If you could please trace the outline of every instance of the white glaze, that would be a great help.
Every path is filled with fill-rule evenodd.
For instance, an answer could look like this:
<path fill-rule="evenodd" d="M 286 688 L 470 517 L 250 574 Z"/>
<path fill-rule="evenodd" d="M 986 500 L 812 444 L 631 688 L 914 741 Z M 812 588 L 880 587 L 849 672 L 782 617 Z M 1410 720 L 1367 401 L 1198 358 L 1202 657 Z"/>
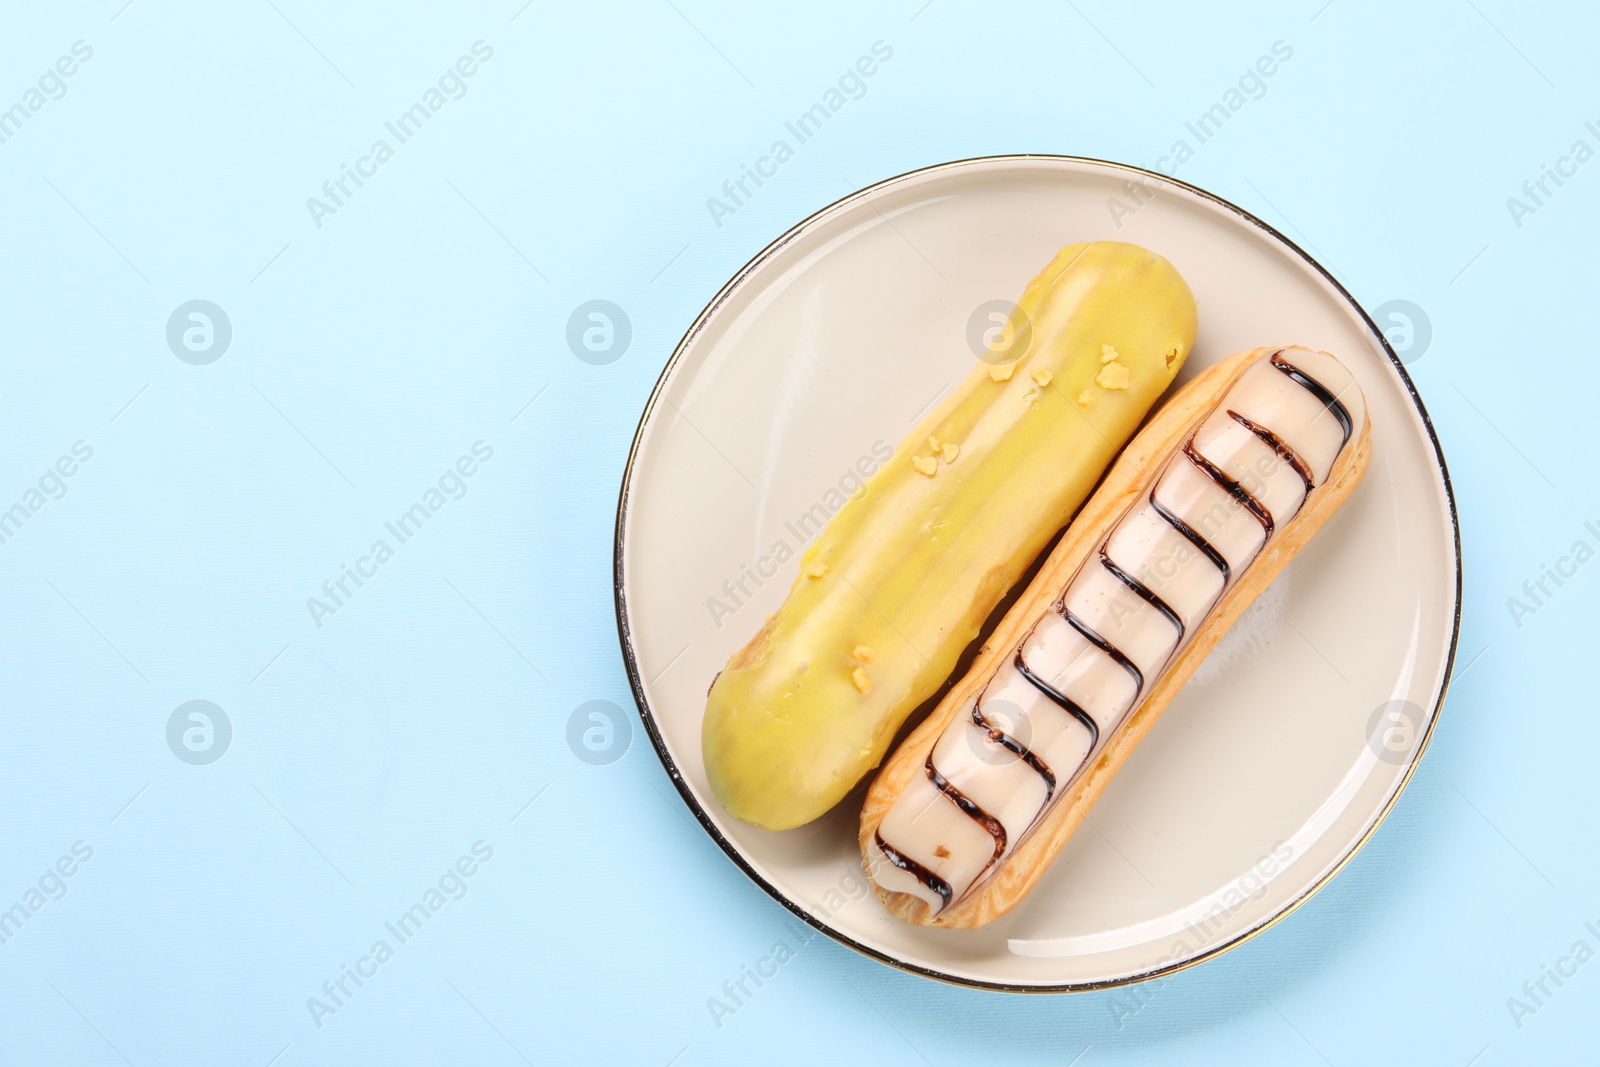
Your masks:
<path fill-rule="evenodd" d="M 1306 478 L 1235 415 L 1273 433 L 1298 456 L 1313 486 L 1323 483 L 1348 440 L 1340 421 L 1316 394 L 1272 363 L 1275 358 L 1322 385 L 1347 412 L 1353 429 L 1365 422 L 1365 401 L 1348 371 L 1331 356 L 1296 347 L 1261 357 L 1242 374 L 1186 439 L 1198 462 L 1179 452 L 1169 459 L 1153 490 L 1127 511 L 1069 582 L 1059 602 L 1041 616 L 975 700 L 984 718 L 1031 754 L 1056 779 L 1051 793 L 1044 774 L 976 724 L 970 700 L 937 738 L 928 762 L 971 810 L 920 773 L 887 810 L 877 833 L 895 856 L 872 844 L 870 874 L 880 887 L 922 898 L 936 912 L 968 895 L 1006 860 L 1149 691 L 1215 606 L 1225 588 L 1238 581 L 1269 540 L 1299 511 L 1307 493 Z M 1090 728 L 1017 669 L 1016 657 L 1030 673 L 1093 720 L 1099 733 L 1092 746 Z M 1197 533 L 1226 563 L 1228 574 L 1157 510 L 1157 503 Z M 1206 462 L 1245 490 L 1265 514 L 1265 521 L 1202 468 Z M 1101 553 L 1175 613 L 1179 624 L 1124 582 L 1102 561 Z M 949 903 L 894 859 L 919 865 L 951 888 Z M 1075 621 L 1125 657 L 1126 664 L 1084 635 Z"/>

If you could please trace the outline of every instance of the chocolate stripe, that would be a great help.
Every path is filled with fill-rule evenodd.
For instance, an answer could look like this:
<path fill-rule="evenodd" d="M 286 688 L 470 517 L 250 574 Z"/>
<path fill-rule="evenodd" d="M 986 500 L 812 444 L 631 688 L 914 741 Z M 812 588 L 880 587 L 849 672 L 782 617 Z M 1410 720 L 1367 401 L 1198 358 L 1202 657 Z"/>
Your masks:
<path fill-rule="evenodd" d="M 1006 830 L 999 820 L 985 811 L 946 779 L 933 764 L 931 749 L 925 761 L 925 771 L 930 782 L 962 812 L 985 829 L 995 841 L 994 853 L 979 875 L 979 879 L 1003 854 L 1007 840 Z"/>
<path fill-rule="evenodd" d="M 972 718 L 976 727 L 986 733 L 990 740 L 1007 749 L 1028 765 L 1044 780 L 1047 791 L 1044 803 L 1048 804 L 1054 795 L 1056 780 L 1054 773 L 1040 758 L 1015 738 L 996 727 L 985 717 L 981 709 L 981 695 L 974 703 Z"/>
<path fill-rule="evenodd" d="M 1177 629 L 1177 640 L 1181 642 L 1185 632 L 1185 625 L 1176 612 L 1158 595 L 1111 560 L 1103 543 L 1099 551 L 1101 561 L 1108 571 L 1128 588 L 1166 618 Z"/>
<path fill-rule="evenodd" d="M 892 865 L 918 879 L 922 884 L 940 897 L 942 902 L 938 910 L 941 911 L 948 907 L 952 899 L 952 889 L 949 883 L 940 878 L 927 868 L 887 844 L 879 831 L 875 833 L 875 842 L 880 850 Z"/>
<path fill-rule="evenodd" d="M 1136 685 L 1134 700 L 1136 704 L 1144 686 L 1144 679 L 1141 670 L 1119 649 L 1080 619 L 1063 605 L 1058 605 L 1057 610 L 1082 637 L 1099 649 L 1130 674 Z"/>
<path fill-rule="evenodd" d="M 1274 531 L 1274 521 L 1270 513 L 1256 497 L 1195 449 L 1192 439 L 1183 446 L 1182 452 L 1198 469 L 1230 494 L 1258 520 L 1264 529 L 1265 537 L 1270 539 Z"/>
<path fill-rule="evenodd" d="M 1218 568 L 1226 585 L 1232 576 L 1229 564 L 1219 551 L 1200 534 L 1159 501 L 1153 489 L 1148 499 L 1156 513 L 1173 527 L 1188 540 Z"/>
<path fill-rule="evenodd" d="M 1353 431 L 1353 421 L 1347 409 L 1324 385 L 1282 358 L 1281 350 L 1271 357 L 1270 361 L 1273 366 L 1318 399 L 1335 418 L 1340 423 L 1343 433 L 1341 448 L 1349 441 Z"/>
<path fill-rule="evenodd" d="M 1267 445 L 1287 464 L 1293 469 L 1303 482 L 1308 493 L 1314 488 L 1314 481 L 1308 467 L 1302 458 L 1274 432 L 1229 408 L 1226 414 Z"/>
<path fill-rule="evenodd" d="M 1093 752 L 1099 740 L 1099 728 L 1097 722 L 1077 703 L 1045 682 L 1028 667 L 1019 648 L 1014 660 L 1014 665 L 1022 677 L 1069 714 L 1078 720 L 1088 731 L 1090 735 L 1089 753 Z"/>

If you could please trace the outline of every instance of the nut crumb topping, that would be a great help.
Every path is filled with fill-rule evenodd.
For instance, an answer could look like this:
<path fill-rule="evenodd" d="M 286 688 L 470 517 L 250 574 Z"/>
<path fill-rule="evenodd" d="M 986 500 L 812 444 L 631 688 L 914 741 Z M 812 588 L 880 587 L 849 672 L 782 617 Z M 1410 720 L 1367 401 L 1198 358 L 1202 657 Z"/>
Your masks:
<path fill-rule="evenodd" d="M 862 664 L 870 665 L 875 660 L 875 654 L 873 649 L 869 646 L 863 644 L 859 644 L 852 650 L 852 658 Z"/>
<path fill-rule="evenodd" d="M 1101 364 L 1107 364 L 1120 358 L 1117 350 L 1113 345 L 1107 344 L 1102 344 L 1101 349 Z"/>
<path fill-rule="evenodd" d="M 805 572 L 807 576 L 812 579 L 818 579 L 826 575 L 829 569 L 829 564 L 817 562 L 811 564 L 807 567 Z"/>
<path fill-rule="evenodd" d="M 1004 382 L 1009 380 L 1013 375 L 1016 368 L 1016 362 L 999 365 L 991 365 L 989 368 L 989 374 L 992 380 L 996 382 Z"/>
<path fill-rule="evenodd" d="M 1093 404 L 1095 398 L 1093 392 L 1087 387 L 1080 392 L 1076 402 L 1080 407 L 1087 408 Z"/>
<path fill-rule="evenodd" d="M 913 455 L 912 464 L 917 472 L 931 478 L 937 473 L 938 465 L 936 460 L 930 457 L 917 456 Z"/>
<path fill-rule="evenodd" d="M 870 695 L 873 687 L 872 682 L 864 668 L 856 667 L 851 675 L 854 685 L 863 696 Z"/>
<path fill-rule="evenodd" d="M 1051 372 L 1043 368 L 1038 368 L 1031 372 L 1030 376 L 1035 383 L 1042 388 L 1048 386 L 1053 378 Z"/>
<path fill-rule="evenodd" d="M 960 446 L 954 443 L 945 443 L 940 451 L 947 465 L 948 464 L 953 464 L 959 456 L 960 450 Z"/>
<path fill-rule="evenodd" d="M 940 443 L 936 437 L 930 436 L 928 439 L 928 445 L 931 452 L 937 453 L 940 451 L 941 447 Z"/>
<path fill-rule="evenodd" d="M 937 858 L 949 858 L 951 854 L 949 849 L 943 845 L 936 846 L 936 848 L 934 853 Z"/>
<path fill-rule="evenodd" d="M 1131 372 L 1125 365 L 1114 360 L 1105 364 L 1095 378 L 1095 383 L 1108 390 L 1128 390 L 1131 380 Z"/>

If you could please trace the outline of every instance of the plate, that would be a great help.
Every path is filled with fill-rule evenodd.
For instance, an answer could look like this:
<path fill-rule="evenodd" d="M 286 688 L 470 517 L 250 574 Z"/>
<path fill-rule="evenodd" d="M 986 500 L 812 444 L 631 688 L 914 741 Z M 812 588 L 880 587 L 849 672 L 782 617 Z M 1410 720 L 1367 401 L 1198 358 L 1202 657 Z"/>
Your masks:
<path fill-rule="evenodd" d="M 1096 160 L 1031 155 L 960 160 L 888 179 L 827 206 L 777 239 L 732 278 L 688 329 L 645 407 L 622 483 L 617 522 L 614 589 L 624 658 L 643 723 L 668 773 L 701 825 L 750 879 L 804 920 L 866 955 L 932 978 L 1011 992 L 1094 989 L 1151 977 L 1212 957 L 1274 923 L 1324 885 L 1371 835 L 1405 786 L 1435 724 L 1455 650 L 1460 602 L 1459 534 L 1444 458 L 1419 396 L 1381 332 L 1331 274 L 1264 222 L 1204 191 L 1140 169 Z M 1035 890 L 1012 913 L 978 930 L 929 930 L 890 918 L 867 888 L 855 840 L 863 786 L 822 819 L 795 831 L 767 832 L 731 818 L 709 792 L 699 737 L 707 689 L 716 673 L 784 599 L 800 552 L 866 469 L 971 369 L 995 303 L 1012 301 L 1063 244 L 1099 238 L 1136 242 L 1169 258 L 1198 297 L 1200 333 L 1179 383 L 1228 354 L 1262 345 L 1302 344 L 1337 354 L 1367 394 L 1375 453 L 1365 481 L 1221 642 L 1123 768 Z"/>

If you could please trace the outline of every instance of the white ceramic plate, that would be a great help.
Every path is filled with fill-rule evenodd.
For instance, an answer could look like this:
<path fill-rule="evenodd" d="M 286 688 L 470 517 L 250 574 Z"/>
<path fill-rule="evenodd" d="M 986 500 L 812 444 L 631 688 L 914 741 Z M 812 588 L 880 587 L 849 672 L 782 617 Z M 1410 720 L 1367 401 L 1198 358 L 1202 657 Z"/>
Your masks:
<path fill-rule="evenodd" d="M 624 655 L 645 727 L 687 804 L 719 845 L 762 889 L 843 944 L 926 976 L 1009 991 L 1089 989 L 1149 977 L 1219 953 L 1282 917 L 1328 880 L 1373 832 L 1409 778 L 1438 713 L 1456 643 L 1460 582 L 1456 513 L 1441 452 L 1414 388 L 1376 326 L 1329 274 L 1281 235 L 1240 209 L 1184 184 L 1116 164 L 1061 157 L 1015 156 L 958 161 L 890 179 L 836 202 L 783 235 L 736 275 L 694 322 L 668 364 L 642 417 L 618 503 L 616 603 Z M 862 789 L 810 827 L 780 833 L 753 828 L 729 816 L 709 793 L 699 739 L 706 691 L 715 674 L 781 602 L 813 533 L 799 518 L 838 507 L 840 481 L 900 437 L 974 364 L 968 322 L 980 304 L 1013 299 L 1063 244 L 1094 239 L 1135 241 L 1171 259 L 1199 298 L 1200 335 L 1180 381 L 1230 353 L 1264 344 L 1302 344 L 1336 353 L 1354 372 L 1369 401 L 1375 453 L 1366 480 L 1221 643 L 1121 771 L 1041 883 L 1011 914 L 977 931 L 925 930 L 889 917 L 866 889 L 855 838 Z M 1114 220 L 1109 198 L 1139 209 Z M 1130 180 L 1153 192 L 1129 197 Z"/>

